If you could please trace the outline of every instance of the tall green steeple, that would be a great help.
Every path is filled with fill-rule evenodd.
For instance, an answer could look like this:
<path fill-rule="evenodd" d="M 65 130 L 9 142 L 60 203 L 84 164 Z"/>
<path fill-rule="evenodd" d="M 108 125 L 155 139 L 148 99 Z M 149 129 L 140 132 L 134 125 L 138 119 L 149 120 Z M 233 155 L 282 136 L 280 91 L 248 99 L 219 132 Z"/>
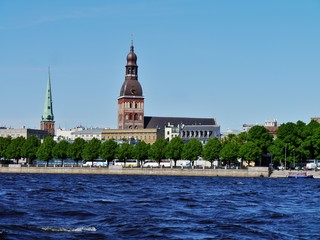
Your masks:
<path fill-rule="evenodd" d="M 48 131 L 49 134 L 53 136 L 55 135 L 55 125 L 53 112 L 52 103 L 51 85 L 50 74 L 50 69 L 48 69 L 48 78 L 46 92 L 45 98 L 44 109 L 42 117 L 42 121 L 40 123 L 40 129 L 43 130 Z"/>
<path fill-rule="evenodd" d="M 51 84 L 50 75 L 50 67 L 48 70 L 48 78 L 46 92 L 45 100 L 44 105 L 44 109 L 42 117 L 42 121 L 53 121 L 54 119 L 52 104 Z"/>

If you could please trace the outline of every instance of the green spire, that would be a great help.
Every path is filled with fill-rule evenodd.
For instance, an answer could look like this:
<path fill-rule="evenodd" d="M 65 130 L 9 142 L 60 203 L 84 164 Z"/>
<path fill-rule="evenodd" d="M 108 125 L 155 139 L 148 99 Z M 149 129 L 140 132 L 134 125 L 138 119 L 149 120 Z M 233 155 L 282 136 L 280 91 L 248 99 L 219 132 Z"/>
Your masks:
<path fill-rule="evenodd" d="M 44 111 L 42 117 L 42 121 L 53 121 L 54 119 L 53 111 L 52 106 L 52 100 L 51 89 L 50 72 L 50 68 L 48 68 L 48 78 L 46 92 L 44 107 Z"/>

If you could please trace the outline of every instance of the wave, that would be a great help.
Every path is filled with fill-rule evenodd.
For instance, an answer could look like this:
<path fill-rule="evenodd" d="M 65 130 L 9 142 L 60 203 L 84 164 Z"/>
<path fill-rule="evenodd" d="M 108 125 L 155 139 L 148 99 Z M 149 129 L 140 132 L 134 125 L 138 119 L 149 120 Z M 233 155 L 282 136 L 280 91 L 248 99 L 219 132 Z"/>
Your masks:
<path fill-rule="evenodd" d="M 98 230 L 94 227 L 85 227 L 69 228 L 60 228 L 45 227 L 41 228 L 42 231 L 49 232 L 95 232 Z"/>

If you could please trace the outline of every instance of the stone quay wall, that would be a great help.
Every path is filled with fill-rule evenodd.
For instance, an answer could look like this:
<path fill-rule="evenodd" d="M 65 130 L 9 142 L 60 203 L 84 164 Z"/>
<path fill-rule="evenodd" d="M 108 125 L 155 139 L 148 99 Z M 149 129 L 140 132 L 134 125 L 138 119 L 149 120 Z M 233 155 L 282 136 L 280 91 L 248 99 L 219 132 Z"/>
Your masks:
<path fill-rule="evenodd" d="M 179 168 L 132 168 L 110 167 L 111 168 L 97 167 L 33 167 L 21 166 L 16 164 L 12 164 L 12 165 L 0 167 L 0 173 L 18 173 L 41 174 L 89 174 L 132 175 L 137 175 L 180 176 L 188 176 L 229 177 L 268 177 L 268 167 L 254 167 L 247 169 L 201 169 Z"/>

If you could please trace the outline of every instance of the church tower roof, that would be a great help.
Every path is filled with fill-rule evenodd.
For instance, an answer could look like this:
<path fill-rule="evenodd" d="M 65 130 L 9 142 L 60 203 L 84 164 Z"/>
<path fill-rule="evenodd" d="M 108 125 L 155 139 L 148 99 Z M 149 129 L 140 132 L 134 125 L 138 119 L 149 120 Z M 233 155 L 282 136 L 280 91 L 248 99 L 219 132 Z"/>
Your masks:
<path fill-rule="evenodd" d="M 46 90 L 44 106 L 44 109 L 42 117 L 42 121 L 53 121 L 54 119 L 52 104 L 51 84 L 50 75 L 50 68 L 48 71 L 48 77 Z"/>
<path fill-rule="evenodd" d="M 134 51 L 133 41 L 132 43 L 131 41 L 130 51 L 127 56 L 126 72 L 125 79 L 120 91 L 120 97 L 128 96 L 135 97 L 142 97 L 143 95 L 142 88 L 138 80 L 138 73 L 137 56 Z"/>

